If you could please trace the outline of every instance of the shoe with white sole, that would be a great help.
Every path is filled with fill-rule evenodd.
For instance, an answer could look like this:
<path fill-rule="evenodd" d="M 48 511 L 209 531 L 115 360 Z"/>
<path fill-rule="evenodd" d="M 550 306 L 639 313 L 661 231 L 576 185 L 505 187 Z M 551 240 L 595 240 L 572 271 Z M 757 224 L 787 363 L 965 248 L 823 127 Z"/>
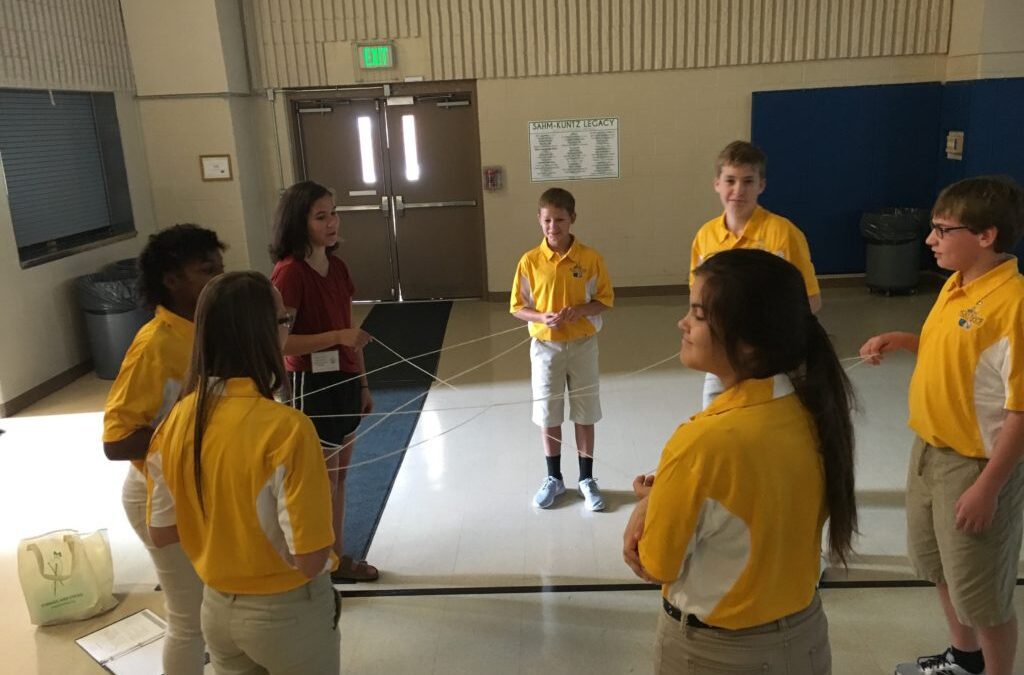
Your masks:
<path fill-rule="evenodd" d="M 587 508 L 591 511 L 601 511 L 605 509 L 605 504 L 596 480 L 592 478 L 588 478 L 579 482 L 578 489 L 580 494 L 585 500 Z"/>
<path fill-rule="evenodd" d="M 916 662 L 899 664 L 896 668 L 895 675 L 984 675 L 984 670 L 980 673 L 973 673 L 963 668 L 955 662 L 951 649 L 947 649 L 944 653 L 936 655 L 922 657 L 918 658 Z"/>
<path fill-rule="evenodd" d="M 557 497 L 565 492 L 565 488 L 563 480 L 551 476 L 547 476 L 535 495 L 533 502 L 535 506 L 546 509 L 552 505 Z"/>

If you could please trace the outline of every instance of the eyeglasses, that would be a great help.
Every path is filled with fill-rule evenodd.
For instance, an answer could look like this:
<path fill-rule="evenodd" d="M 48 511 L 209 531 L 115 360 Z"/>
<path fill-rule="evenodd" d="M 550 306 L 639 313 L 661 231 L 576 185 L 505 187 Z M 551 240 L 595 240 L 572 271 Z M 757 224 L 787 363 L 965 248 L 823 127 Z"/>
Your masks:
<path fill-rule="evenodd" d="M 962 230 L 966 230 L 970 228 L 963 226 L 956 226 L 948 227 L 942 226 L 932 223 L 931 228 L 937 235 L 939 239 L 943 239 L 946 234 L 953 231 Z"/>
<path fill-rule="evenodd" d="M 286 314 L 278 318 L 277 321 L 278 325 L 283 326 L 290 331 L 294 325 L 295 317 L 293 314 Z"/>

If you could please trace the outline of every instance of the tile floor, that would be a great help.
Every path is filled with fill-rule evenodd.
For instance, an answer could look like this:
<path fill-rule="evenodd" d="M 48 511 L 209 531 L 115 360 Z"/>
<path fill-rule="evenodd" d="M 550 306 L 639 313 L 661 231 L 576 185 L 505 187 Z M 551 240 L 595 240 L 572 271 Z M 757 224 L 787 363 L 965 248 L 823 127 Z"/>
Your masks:
<path fill-rule="evenodd" d="M 378 584 L 353 587 L 354 592 L 421 590 L 425 595 L 346 598 L 342 619 L 342 660 L 345 673 L 572 673 L 650 673 L 650 642 L 659 609 L 657 593 L 645 590 L 575 590 L 546 593 L 475 593 L 470 589 L 549 585 L 631 584 L 637 581 L 620 560 L 621 532 L 631 508 L 631 477 L 654 468 L 665 440 L 699 405 L 702 375 L 688 372 L 672 359 L 638 373 L 678 351 L 677 323 L 685 298 L 621 298 L 601 333 L 602 403 L 606 418 L 598 425 L 595 470 L 609 506 L 603 514 L 586 512 L 578 495 L 569 492 L 550 511 L 538 512 L 529 503 L 545 472 L 538 431 L 529 421 L 529 370 L 525 328 L 444 352 L 438 374 L 454 386 L 436 385 L 429 396 L 370 551 L 371 561 L 383 570 Z M 143 606 L 163 612 L 149 560 L 120 511 L 120 488 L 125 468 L 104 460 L 99 443 L 102 406 L 109 384 L 88 375 L 15 417 L 0 421 L 0 454 L 8 471 L 0 505 L 6 516 L 0 523 L 0 638 L 4 672 L 73 675 L 102 672 L 72 640 Z M 910 357 L 895 355 L 882 368 L 849 365 L 859 396 L 857 473 L 862 522 L 857 554 L 848 571 L 828 569 L 826 579 L 871 581 L 912 579 L 905 555 L 902 500 L 910 434 L 905 425 L 906 389 L 913 363 Z M 124 599 L 118 609 L 89 621 L 42 629 L 30 626 L 17 580 L 15 549 L 20 538 L 59 528 L 86 530 L 107 527 L 115 559 L 117 593 Z M 890 673 L 895 661 L 942 648 L 946 641 L 931 588 L 833 588 L 824 591 L 837 673 Z M 833 335 L 840 357 L 854 357 L 862 340 L 881 330 L 916 329 L 926 314 L 934 295 L 886 298 L 849 288 L 827 290 L 822 320 Z M 454 304 L 445 344 L 449 346 L 516 327 L 503 304 L 465 301 Z M 562 468 L 570 482 L 577 473 L 569 442 Z M 1017 606 L 1024 611 L 1024 594 L 1018 587 Z M 494 357 L 486 366 L 455 376 Z"/>

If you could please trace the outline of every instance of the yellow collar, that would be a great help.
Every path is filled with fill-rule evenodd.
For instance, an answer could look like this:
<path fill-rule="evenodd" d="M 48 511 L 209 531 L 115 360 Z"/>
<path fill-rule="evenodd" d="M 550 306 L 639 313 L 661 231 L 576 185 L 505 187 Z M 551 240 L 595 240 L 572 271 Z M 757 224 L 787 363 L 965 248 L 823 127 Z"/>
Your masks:
<path fill-rule="evenodd" d="M 727 239 L 732 238 L 738 240 L 745 238 L 753 238 L 766 216 L 766 212 L 759 204 L 755 208 L 741 235 L 738 236 L 731 232 L 726 225 L 726 217 L 724 212 L 719 218 L 717 230 L 717 238 L 719 243 L 724 243 Z"/>
<path fill-rule="evenodd" d="M 1009 280 L 1015 277 L 1018 273 L 1017 257 L 1011 255 L 1009 259 L 997 265 L 980 277 L 965 285 L 962 285 L 962 274 L 958 271 L 952 276 L 944 289 L 947 300 L 953 298 L 955 293 L 962 292 L 968 299 L 976 301 L 980 300 Z"/>
<path fill-rule="evenodd" d="M 261 398 L 262 396 L 257 387 L 255 381 L 250 378 L 244 377 L 228 378 L 224 383 L 223 388 L 223 396 L 231 397 L 254 398 Z"/>
<path fill-rule="evenodd" d="M 540 247 L 546 259 L 553 262 L 567 259 L 578 263 L 578 240 L 574 235 L 572 242 L 569 248 L 563 256 L 551 249 L 547 242 L 546 238 L 543 238 Z"/>
<path fill-rule="evenodd" d="M 177 334 L 183 338 L 194 339 L 195 329 L 194 323 L 185 318 L 180 316 L 164 307 L 158 304 L 155 309 L 155 317 L 167 325 Z"/>

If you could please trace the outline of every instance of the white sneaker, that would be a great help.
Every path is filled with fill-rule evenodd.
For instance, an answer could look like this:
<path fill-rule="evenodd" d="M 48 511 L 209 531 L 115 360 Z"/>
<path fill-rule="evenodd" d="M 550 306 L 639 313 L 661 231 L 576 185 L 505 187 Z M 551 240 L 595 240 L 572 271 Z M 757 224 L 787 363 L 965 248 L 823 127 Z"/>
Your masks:
<path fill-rule="evenodd" d="M 922 657 L 918 658 L 916 662 L 899 664 L 896 668 L 895 675 L 984 675 L 984 671 L 974 674 L 958 665 L 955 661 L 951 649 L 947 649 L 944 653 L 936 655 Z"/>
<path fill-rule="evenodd" d="M 565 489 L 563 480 L 548 476 L 544 480 L 534 497 L 534 504 L 540 508 L 549 508 L 554 502 L 556 497 L 564 493 Z"/>
<path fill-rule="evenodd" d="M 587 508 L 592 511 L 601 511 L 605 509 L 605 504 L 596 480 L 592 478 L 588 478 L 579 482 L 579 493 L 585 500 Z"/>

